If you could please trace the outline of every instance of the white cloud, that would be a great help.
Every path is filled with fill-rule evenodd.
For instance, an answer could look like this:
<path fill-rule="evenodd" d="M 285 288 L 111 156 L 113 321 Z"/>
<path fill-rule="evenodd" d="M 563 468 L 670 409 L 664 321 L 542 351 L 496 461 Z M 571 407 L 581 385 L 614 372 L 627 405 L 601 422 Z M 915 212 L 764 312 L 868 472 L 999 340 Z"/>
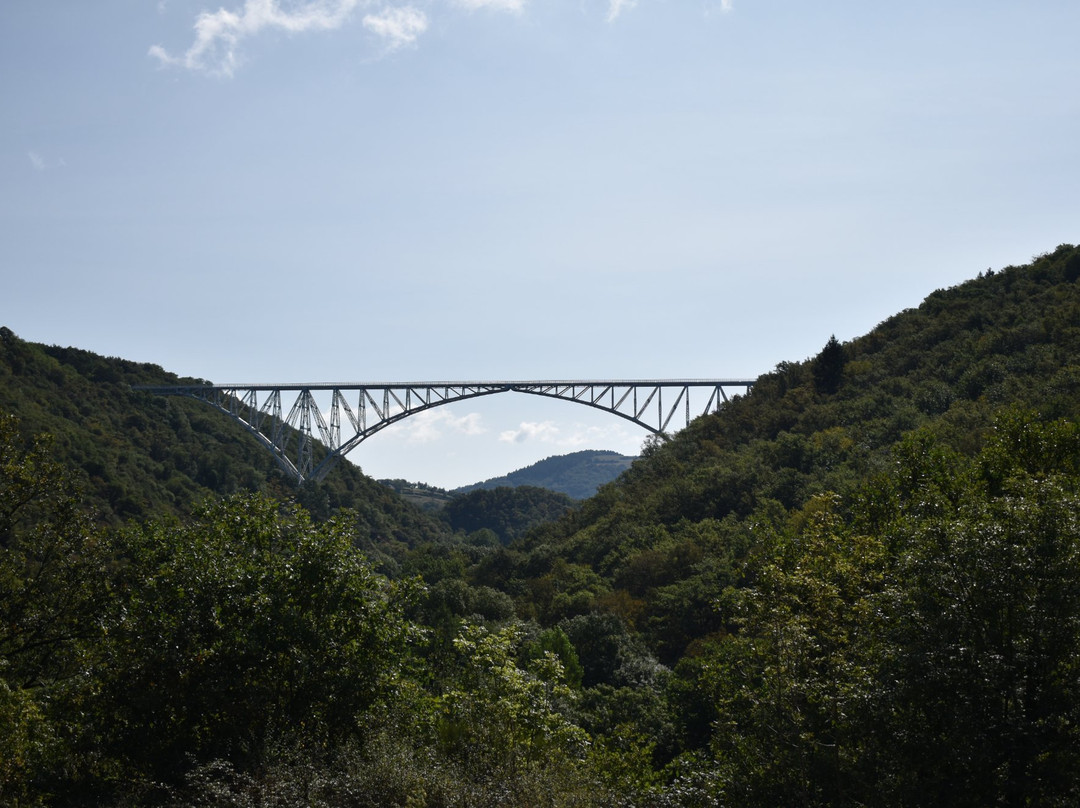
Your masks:
<path fill-rule="evenodd" d="M 239 63 L 237 48 L 240 42 L 259 33 L 265 29 L 279 29 L 293 34 L 316 30 L 333 30 L 342 26 L 362 0 L 318 0 L 282 8 L 277 0 L 245 0 L 242 11 L 236 12 L 221 8 L 217 12 L 200 12 L 195 23 L 195 42 L 182 56 L 172 56 L 160 45 L 151 46 L 148 53 L 163 64 L 227 76 L 231 76 Z"/>
<path fill-rule="evenodd" d="M 609 4 L 607 20 L 610 22 L 614 21 L 623 11 L 632 8 L 636 5 L 636 0 L 609 0 Z"/>
<path fill-rule="evenodd" d="M 443 409 L 431 409 L 412 415 L 400 422 L 386 428 L 387 433 L 402 436 L 409 444 L 425 444 L 440 440 L 444 434 L 444 430 L 468 436 L 476 436 L 486 432 L 481 415 L 475 412 L 456 417 L 451 411 Z"/>
<path fill-rule="evenodd" d="M 27 154 L 33 168 L 37 171 L 45 171 L 51 169 L 62 168 L 66 166 L 66 161 L 62 158 L 58 158 L 50 160 L 36 151 L 29 151 Z"/>
<path fill-rule="evenodd" d="M 574 423 L 565 428 L 559 426 L 554 421 L 521 422 L 518 428 L 501 432 L 498 440 L 507 443 L 523 443 L 527 441 L 535 441 L 568 450 L 578 449 L 596 445 L 617 442 L 625 444 L 635 451 L 641 439 L 631 434 L 619 424 L 600 427 Z"/>
<path fill-rule="evenodd" d="M 456 0 L 456 5 L 471 11 L 488 8 L 499 11 L 506 11 L 516 13 L 520 13 L 524 10 L 525 0 Z"/>
<path fill-rule="evenodd" d="M 231 77 L 242 62 L 241 43 L 266 31 L 276 30 L 294 34 L 339 29 L 351 20 L 356 11 L 363 9 L 372 10 L 361 18 L 363 27 L 382 41 L 386 53 L 415 43 L 429 28 L 428 15 L 418 7 L 407 4 L 397 5 L 401 0 L 243 0 L 242 6 L 201 12 L 194 22 L 195 40 L 187 50 L 179 54 L 171 53 L 161 45 L 151 46 L 147 53 L 163 66 L 173 66 L 224 77 Z M 469 12 L 487 10 L 517 14 L 523 13 L 529 0 L 450 0 L 450 6 Z M 607 0 L 607 21 L 612 22 L 637 5 L 637 0 Z M 713 4 L 718 3 L 723 13 L 732 10 L 733 0 L 707 0 Z M 168 0 L 158 0 L 158 11 L 164 14 Z"/>
<path fill-rule="evenodd" d="M 391 50 L 413 43 L 428 27 L 427 15 L 411 6 L 386 8 L 378 14 L 365 16 L 363 20 L 364 27 L 384 39 Z"/>
<path fill-rule="evenodd" d="M 500 433 L 499 441 L 510 443 L 521 443 L 527 440 L 537 440 L 547 443 L 557 443 L 560 429 L 551 420 L 543 422 L 522 422 L 517 430 L 507 430 Z"/>

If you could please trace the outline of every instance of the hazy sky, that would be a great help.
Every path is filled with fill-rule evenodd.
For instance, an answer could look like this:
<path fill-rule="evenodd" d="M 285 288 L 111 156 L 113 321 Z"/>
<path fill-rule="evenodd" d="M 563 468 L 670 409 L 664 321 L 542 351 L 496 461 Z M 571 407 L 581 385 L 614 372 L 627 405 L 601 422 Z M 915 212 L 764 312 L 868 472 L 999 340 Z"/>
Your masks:
<path fill-rule="evenodd" d="M 25 339 L 159 364 L 168 370 L 219 382 L 751 377 L 817 353 L 831 335 L 851 340 L 936 289 L 1080 240 L 1080 4 L 1076 0 L 849 2 L 773 0 L 215 0 L 4 0 L 0 5 L 0 322 Z M 636 452 L 646 434 L 620 419 L 569 404 L 504 395 L 433 411 L 363 444 L 349 456 L 369 473 L 456 487 L 581 447 Z"/>

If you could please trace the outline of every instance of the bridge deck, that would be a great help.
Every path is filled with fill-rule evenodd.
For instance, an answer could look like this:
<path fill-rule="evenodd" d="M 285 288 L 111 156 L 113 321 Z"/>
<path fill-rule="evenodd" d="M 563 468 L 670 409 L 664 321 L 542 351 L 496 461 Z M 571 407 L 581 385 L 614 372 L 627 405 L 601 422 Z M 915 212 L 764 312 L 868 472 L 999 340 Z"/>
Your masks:
<path fill-rule="evenodd" d="M 728 399 L 726 388 L 751 389 L 754 381 L 733 379 L 650 379 L 636 380 L 441 381 L 242 384 L 142 385 L 132 389 L 162 395 L 188 396 L 206 402 L 239 422 L 272 452 L 281 468 L 298 480 L 319 479 L 339 459 L 365 439 L 393 423 L 429 408 L 508 391 L 555 398 L 600 409 L 632 422 L 655 434 L 664 434 L 680 409 L 685 410 L 685 425 L 691 421 L 691 389 L 707 388 L 709 397 L 703 408 L 694 408 L 703 415 L 718 408 Z M 296 393 L 292 407 L 283 407 L 282 393 Z"/>
<path fill-rule="evenodd" d="M 339 390 L 478 387 L 494 387 L 514 389 L 523 387 L 564 386 L 669 387 L 752 387 L 755 380 L 719 379 L 635 379 L 630 380 L 508 380 L 452 381 L 378 382 L 255 383 L 213 383 L 190 385 L 135 385 L 133 389 L 151 392 L 169 393 L 178 391 L 212 389 L 223 390 L 298 391 L 302 390 L 325 391 Z"/>

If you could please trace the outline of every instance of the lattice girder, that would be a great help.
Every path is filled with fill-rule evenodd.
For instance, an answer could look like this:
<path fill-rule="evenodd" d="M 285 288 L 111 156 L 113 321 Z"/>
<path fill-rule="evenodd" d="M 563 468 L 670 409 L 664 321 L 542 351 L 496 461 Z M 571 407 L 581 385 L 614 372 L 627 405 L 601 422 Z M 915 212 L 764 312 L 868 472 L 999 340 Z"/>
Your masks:
<path fill-rule="evenodd" d="M 160 394 L 192 397 L 212 405 L 244 426 L 273 454 L 280 467 L 299 482 L 321 479 L 336 462 L 367 438 L 398 421 L 428 409 L 476 397 L 511 392 L 555 398 L 600 409 L 630 421 L 655 434 L 664 434 L 681 408 L 688 426 L 693 412 L 706 415 L 728 400 L 727 388 L 750 389 L 752 380 L 663 380 L 609 381 L 541 381 L 285 384 L 158 386 L 139 386 L 134 389 Z M 709 392 L 704 408 L 691 410 L 691 390 Z M 282 418 L 282 393 L 297 393 L 286 417 Z M 315 394 L 330 394 L 325 416 Z"/>

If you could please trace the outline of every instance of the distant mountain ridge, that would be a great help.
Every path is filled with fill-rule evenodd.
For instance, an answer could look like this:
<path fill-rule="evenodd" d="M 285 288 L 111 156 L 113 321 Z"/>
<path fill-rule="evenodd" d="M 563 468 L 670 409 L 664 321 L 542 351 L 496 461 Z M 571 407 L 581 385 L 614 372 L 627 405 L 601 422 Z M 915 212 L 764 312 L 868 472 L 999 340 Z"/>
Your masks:
<path fill-rule="evenodd" d="M 637 458 L 608 450 L 584 450 L 564 455 L 553 456 L 503 476 L 455 489 L 454 493 L 466 493 L 481 489 L 528 486 L 542 488 L 564 494 L 574 499 L 586 499 L 594 495 L 601 486 L 614 480 L 627 470 Z"/>

